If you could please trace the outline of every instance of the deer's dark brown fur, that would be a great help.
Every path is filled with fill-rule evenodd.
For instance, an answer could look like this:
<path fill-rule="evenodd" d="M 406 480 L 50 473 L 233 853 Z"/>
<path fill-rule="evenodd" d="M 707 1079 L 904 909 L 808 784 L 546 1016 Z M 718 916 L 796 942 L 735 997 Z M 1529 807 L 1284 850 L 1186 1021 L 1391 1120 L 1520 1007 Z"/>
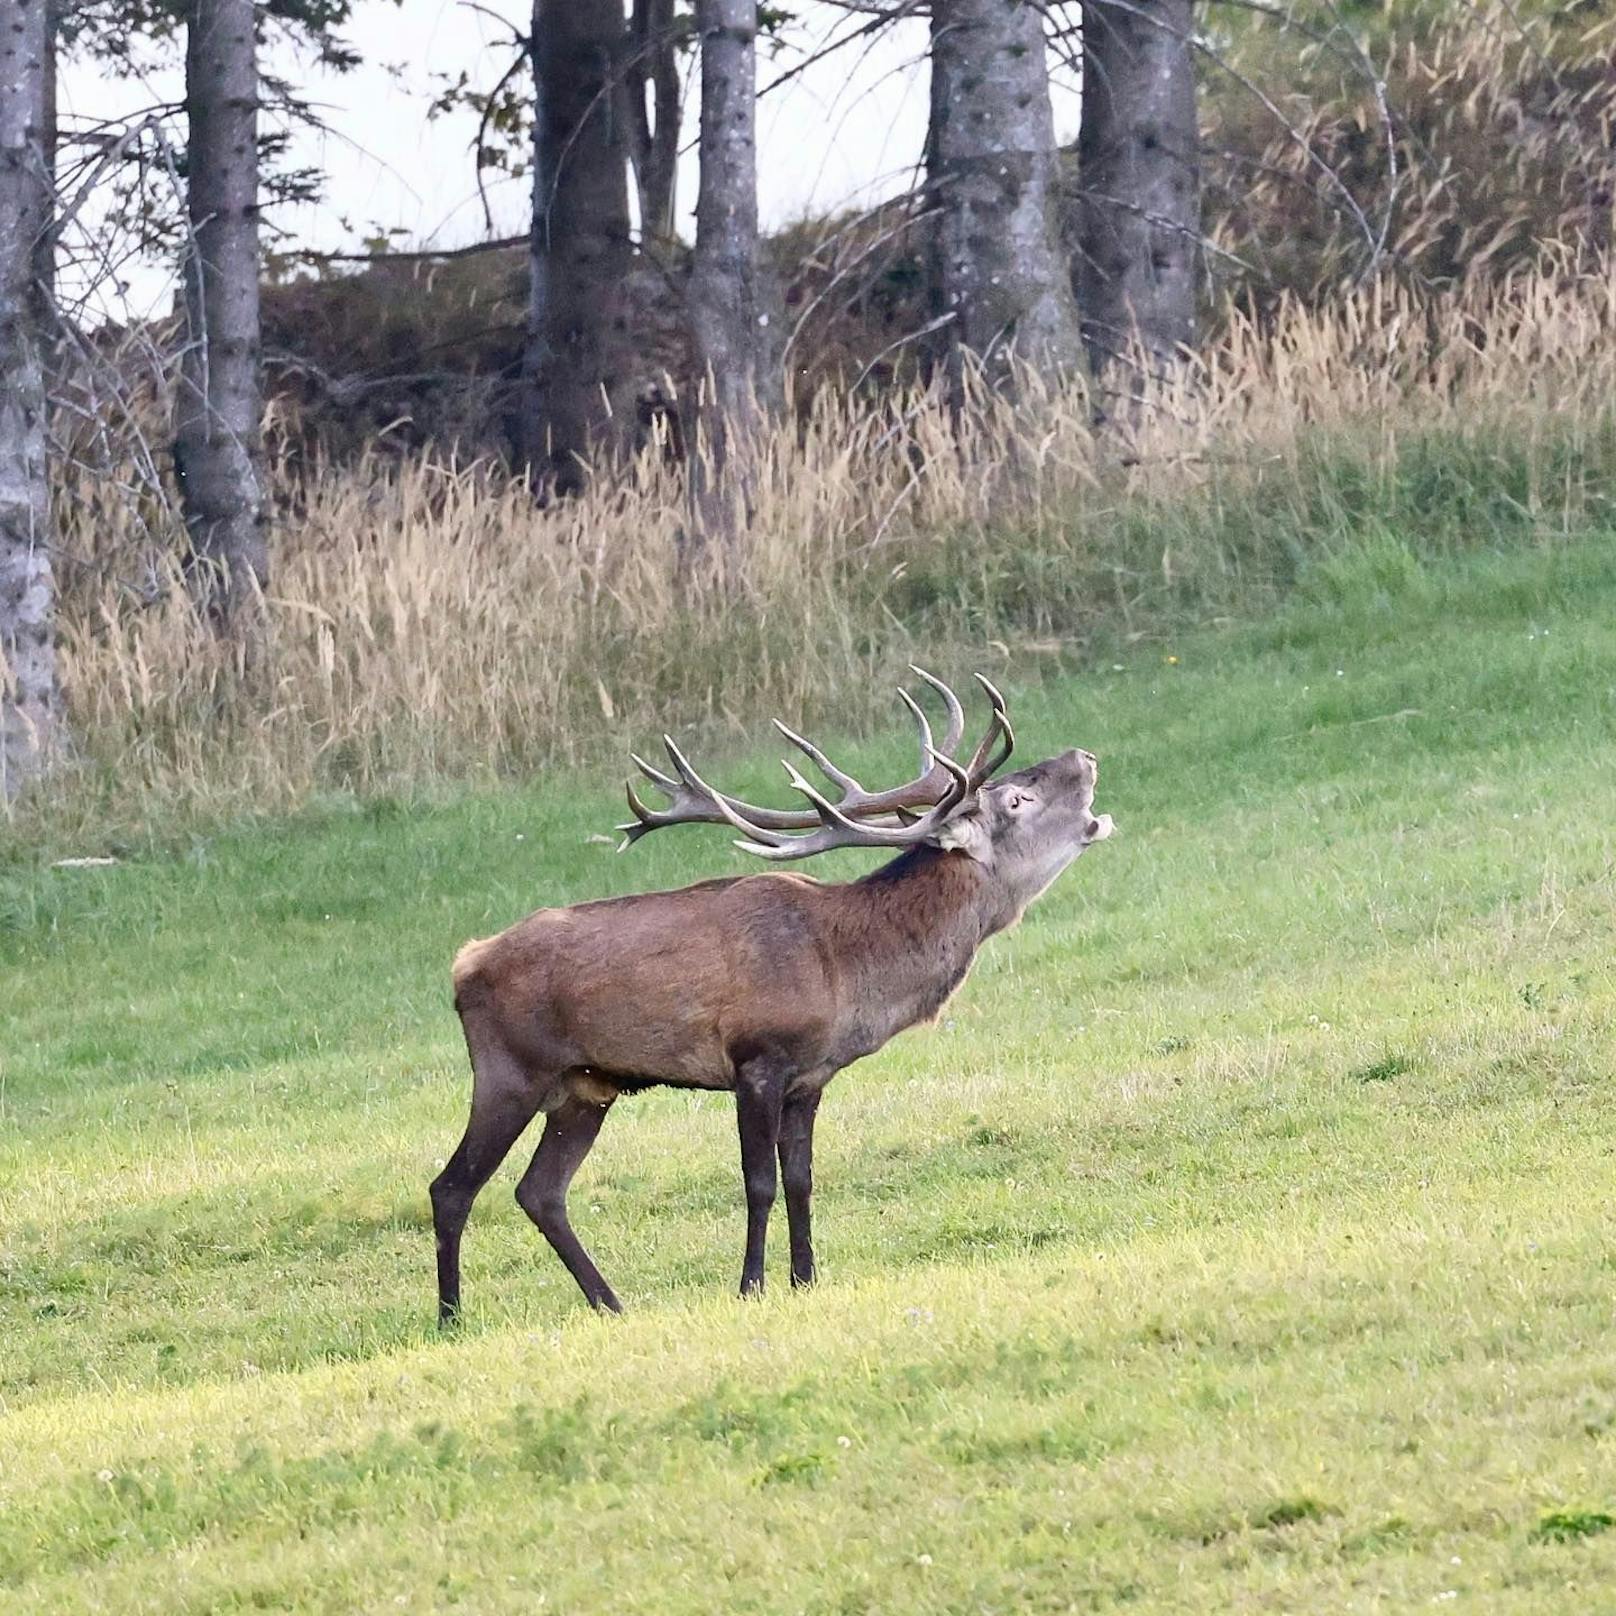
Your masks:
<path fill-rule="evenodd" d="M 769 873 L 703 882 L 678 890 L 539 911 L 492 939 L 466 944 L 454 963 L 454 989 L 474 1073 L 471 1118 L 459 1147 L 432 1186 L 442 1321 L 459 1311 L 459 1242 L 473 1199 L 536 1114 L 546 1113 L 544 1133 L 516 1194 L 594 1306 L 618 1311 L 620 1303 L 573 1232 L 565 1211 L 568 1186 L 618 1095 L 652 1085 L 729 1090 L 736 1095 L 748 1224 L 741 1292 L 762 1289 L 766 1225 L 780 1178 L 786 1194 L 793 1284 L 809 1284 L 816 1275 L 810 1230 L 813 1124 L 824 1085 L 840 1070 L 938 1011 L 963 980 L 983 940 L 1009 926 L 1075 857 L 1110 831 L 1110 819 L 1091 814 L 1097 766 L 1089 753 L 1073 751 L 973 790 L 946 823 L 880 869 L 849 884 L 823 884 L 798 874 Z"/>

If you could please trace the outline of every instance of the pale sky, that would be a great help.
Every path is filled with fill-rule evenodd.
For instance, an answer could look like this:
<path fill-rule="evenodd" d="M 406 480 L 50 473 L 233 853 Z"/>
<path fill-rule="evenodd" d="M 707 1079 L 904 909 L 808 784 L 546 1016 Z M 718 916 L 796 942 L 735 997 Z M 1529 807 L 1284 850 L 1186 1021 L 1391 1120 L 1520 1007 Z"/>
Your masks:
<path fill-rule="evenodd" d="M 374 227 L 403 227 L 398 246 L 459 246 L 487 236 L 469 148 L 475 125 L 467 115 L 427 122 L 425 111 L 443 73 L 490 87 L 510 60 L 510 33 L 530 26 L 530 0 L 403 0 L 358 0 L 346 34 L 366 63 L 346 76 L 318 71 L 282 50 L 267 64 L 319 106 L 330 132 L 302 136 L 295 157 L 328 173 L 325 200 L 280 218 L 299 243 L 326 249 L 352 248 Z M 862 202 L 868 204 L 908 187 L 922 151 L 927 117 L 926 23 L 910 18 L 868 44 L 857 42 L 761 101 L 759 111 L 759 195 L 765 228 Z M 107 119 L 159 99 L 180 100 L 179 75 L 154 75 L 143 85 L 108 83 L 83 67 L 66 70 L 60 91 L 64 110 Z M 845 13 L 809 0 L 791 34 L 792 48 L 759 61 L 759 83 L 766 84 L 847 18 Z M 528 181 L 489 179 L 495 235 L 517 234 L 526 227 Z M 151 265 L 132 278 L 130 303 L 134 311 L 168 307 L 173 287 L 167 267 Z M 1052 57 L 1057 137 L 1074 138 L 1078 96 Z M 683 233 L 692 235 L 696 180 L 693 153 L 687 153 L 680 175 L 679 201 Z M 686 106 L 686 142 L 694 137 L 698 92 L 692 84 Z"/>

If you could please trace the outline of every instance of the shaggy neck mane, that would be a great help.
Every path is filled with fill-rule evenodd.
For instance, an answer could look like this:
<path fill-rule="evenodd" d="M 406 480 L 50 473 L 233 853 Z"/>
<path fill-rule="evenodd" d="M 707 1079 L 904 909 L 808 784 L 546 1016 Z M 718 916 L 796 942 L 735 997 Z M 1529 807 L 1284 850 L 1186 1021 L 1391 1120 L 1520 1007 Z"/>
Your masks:
<path fill-rule="evenodd" d="M 962 853 L 922 844 L 909 849 L 876 870 L 844 887 L 843 913 L 850 942 L 857 938 L 883 950 L 918 947 L 935 948 L 942 937 L 963 942 L 971 953 L 994 926 L 985 906 L 990 893 L 985 869 L 973 859 Z"/>

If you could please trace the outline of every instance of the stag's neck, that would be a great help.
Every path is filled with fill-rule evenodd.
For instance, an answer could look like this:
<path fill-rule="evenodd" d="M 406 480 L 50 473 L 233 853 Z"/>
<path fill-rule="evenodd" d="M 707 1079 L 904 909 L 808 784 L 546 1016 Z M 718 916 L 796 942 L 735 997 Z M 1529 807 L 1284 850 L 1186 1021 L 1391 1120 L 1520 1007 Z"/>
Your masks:
<path fill-rule="evenodd" d="M 883 923 L 907 933 L 918 919 L 924 936 L 936 938 L 945 934 L 972 935 L 972 951 L 991 935 L 1017 923 L 1032 894 L 1017 894 L 1001 876 L 961 851 L 947 851 L 928 844 L 915 847 L 843 889 L 862 898 L 865 913 L 879 928 Z"/>
<path fill-rule="evenodd" d="M 842 1001 L 853 1043 L 867 1053 L 904 1028 L 934 1017 L 964 979 L 984 938 L 1002 926 L 988 872 L 964 854 L 923 846 L 908 851 L 863 879 L 838 889 L 836 954 Z"/>

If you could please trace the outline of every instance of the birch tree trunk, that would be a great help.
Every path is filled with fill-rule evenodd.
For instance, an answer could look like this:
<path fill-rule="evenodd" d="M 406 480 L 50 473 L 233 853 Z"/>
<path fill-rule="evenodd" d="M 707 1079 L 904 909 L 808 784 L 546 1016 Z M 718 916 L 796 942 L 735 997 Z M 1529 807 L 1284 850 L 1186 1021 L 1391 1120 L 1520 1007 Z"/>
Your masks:
<path fill-rule="evenodd" d="M 191 546 L 190 576 L 199 603 L 220 633 L 236 638 L 249 655 L 257 650 L 262 631 L 261 597 L 269 578 L 260 446 L 261 421 L 257 123 L 258 89 L 252 0 L 188 0 L 185 102 L 188 116 L 187 199 L 190 239 L 185 265 L 187 340 L 177 401 L 175 457 Z"/>
<path fill-rule="evenodd" d="M 533 31 L 536 96 L 534 183 L 528 333 L 524 362 L 527 398 L 524 449 L 530 466 L 563 494 L 581 487 L 594 460 L 615 453 L 629 438 L 634 424 L 625 287 L 632 263 L 628 198 L 629 145 L 618 78 L 626 33 L 621 0 L 535 0 Z"/>
<path fill-rule="evenodd" d="M 756 0 L 695 0 L 701 52 L 700 167 L 696 238 L 689 285 L 689 303 L 697 356 L 707 392 L 703 418 L 708 468 L 714 477 L 721 473 L 733 436 L 755 431 L 764 403 L 773 403 L 773 374 L 765 362 L 767 318 L 759 285 L 756 131 Z"/>
<path fill-rule="evenodd" d="M 1082 120 L 1079 143 L 1078 241 L 1073 274 L 1091 368 L 1100 377 L 1123 355 L 1135 356 L 1151 376 L 1168 371 L 1195 341 L 1197 300 L 1201 270 L 1198 125 L 1192 55 L 1192 0 L 1129 0 L 1125 7 L 1102 0 L 1084 0 Z"/>
<path fill-rule="evenodd" d="M 932 126 L 928 143 L 930 205 L 940 209 L 936 248 L 939 311 L 954 315 L 950 336 L 956 352 L 967 350 L 985 362 L 990 376 L 1001 382 L 1009 376 L 1011 355 L 1049 372 L 1073 371 L 1081 358 L 1079 327 L 1067 268 L 1058 245 L 1055 199 L 1055 150 L 1041 10 L 1025 0 L 934 0 L 931 11 Z"/>
<path fill-rule="evenodd" d="M 43 145 L 46 110 L 47 29 L 45 0 L 0 0 L 0 801 L 11 801 L 25 784 L 46 770 L 62 742 L 61 713 L 53 630 L 55 595 L 50 550 L 50 507 L 46 477 L 45 398 L 34 277 L 37 243 L 49 230 L 52 206 Z"/>

